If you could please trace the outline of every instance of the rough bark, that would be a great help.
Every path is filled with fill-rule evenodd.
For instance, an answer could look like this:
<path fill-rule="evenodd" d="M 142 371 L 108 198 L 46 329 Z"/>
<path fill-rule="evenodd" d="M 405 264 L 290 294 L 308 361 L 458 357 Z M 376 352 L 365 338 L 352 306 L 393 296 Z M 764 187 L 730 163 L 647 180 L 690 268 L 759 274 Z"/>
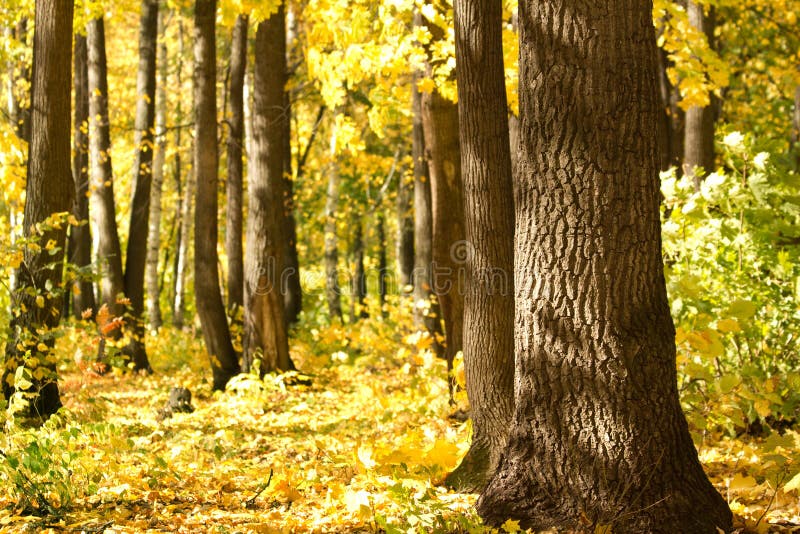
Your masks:
<path fill-rule="evenodd" d="M 150 196 L 152 186 L 156 89 L 156 54 L 158 30 L 158 0 L 142 0 L 139 41 L 139 62 L 137 74 L 137 97 L 134 144 L 136 151 L 134 162 L 133 191 L 126 256 L 124 283 L 126 294 L 130 301 L 132 315 L 129 327 L 129 342 L 123 351 L 133 364 L 134 370 L 152 372 L 145 348 L 144 307 L 144 284 L 149 226 Z"/>
<path fill-rule="evenodd" d="M 646 1 L 616 0 L 580 4 L 563 0 L 520 2 L 521 160 L 515 191 L 515 342 L 516 364 L 514 421 L 498 468 L 479 500 L 476 508 L 489 525 L 500 525 L 509 517 L 520 521 L 521 528 L 595 531 L 595 525 L 610 525 L 614 532 L 709 533 L 731 529 L 731 513 L 702 470 L 678 399 L 674 331 L 666 294 L 660 243 L 658 159 L 659 155 L 655 36 L 651 16 L 652 4 Z"/>
<path fill-rule="evenodd" d="M 412 155 L 414 167 L 414 235 L 415 265 L 413 274 L 414 296 L 414 324 L 419 329 L 425 329 L 433 339 L 432 349 L 440 357 L 443 353 L 443 348 L 439 340 L 441 333 L 441 323 L 438 304 L 432 290 L 433 247 L 432 242 L 432 206 L 428 164 L 425 155 L 425 142 L 422 122 L 421 97 L 416 85 L 418 76 L 414 75 L 412 82 Z M 416 19 L 421 18 L 417 14 Z"/>
<path fill-rule="evenodd" d="M 473 491 L 481 489 L 496 468 L 512 420 L 514 397 L 514 317 L 513 266 L 514 213 L 512 175 L 502 48 L 502 6 L 494 0 L 457 0 L 454 6 L 458 84 L 460 137 L 466 240 L 471 252 L 466 258 L 466 282 L 463 350 L 467 392 L 472 422 L 472 444 L 461 464 L 447 478 L 446 483 L 457 488 Z"/>
<path fill-rule="evenodd" d="M 693 178 L 696 188 L 698 188 L 703 177 L 714 170 L 715 159 L 714 148 L 714 96 L 710 95 L 711 101 L 707 107 L 693 106 L 685 112 L 684 152 L 683 169 L 685 174 Z M 715 19 L 713 7 L 708 7 L 708 14 L 704 13 L 704 7 L 697 2 L 689 0 L 686 5 L 690 24 L 704 33 L 708 40 L 709 46 L 714 47 L 714 29 Z M 697 167 L 702 168 L 702 174 L 696 171 Z"/>
<path fill-rule="evenodd" d="M 286 116 L 284 106 L 286 76 L 285 27 L 285 15 L 282 4 L 276 13 L 259 24 L 256 33 L 254 75 L 255 90 L 253 104 L 253 159 L 250 163 L 250 176 L 248 184 L 249 208 L 247 224 L 247 248 L 245 254 L 245 299 L 243 368 L 249 371 L 257 362 L 260 374 L 277 370 L 285 371 L 293 368 L 289 354 L 281 279 L 284 264 L 282 243 L 284 239 L 283 183 L 285 145 L 284 141 Z"/>
<path fill-rule="evenodd" d="M 244 303 L 243 226 L 243 153 L 244 131 L 244 103 L 243 96 L 244 76 L 247 64 L 247 45 L 248 19 L 247 15 L 239 15 L 235 23 L 231 43 L 231 51 L 229 88 L 230 102 L 229 133 L 227 141 L 227 171 L 226 194 L 227 199 L 226 222 L 226 239 L 225 244 L 228 263 L 227 276 L 229 314 L 236 320 Z"/>
<path fill-rule="evenodd" d="M 145 276 L 147 321 L 151 329 L 159 329 L 162 324 L 162 317 L 160 303 L 159 265 L 161 224 L 162 214 L 161 204 L 166 154 L 166 126 L 168 57 L 167 53 L 165 20 L 165 12 L 162 8 L 158 15 L 158 31 L 159 37 L 157 55 L 157 71 L 155 113 L 155 151 L 153 163 L 151 192 L 149 212 L 146 266 Z"/>
<path fill-rule="evenodd" d="M 35 226 L 53 214 L 70 210 L 75 190 L 70 168 L 70 82 L 73 3 L 59 0 L 37 0 L 35 8 L 33 58 L 31 137 L 29 152 L 23 230 L 25 237 L 37 237 Z M 43 247 L 37 251 L 29 247 L 25 251 L 13 296 L 18 312 L 11 321 L 13 339 L 7 343 L 2 378 L 4 396 L 8 399 L 15 393 L 13 377 L 20 366 L 28 368 L 31 385 L 25 392 L 30 398 L 24 415 L 47 418 L 61 407 L 57 379 L 56 358 L 51 353 L 54 338 L 47 331 L 57 327 L 60 319 L 62 270 L 66 237 L 66 226 L 51 226 L 39 237 Z M 30 371 L 42 367 L 46 370 L 42 378 L 35 378 Z M 44 300 L 37 302 L 37 292 L 51 284 L 54 289 L 38 296 Z M 44 245 L 52 239 L 57 247 L 46 251 Z"/>
<path fill-rule="evenodd" d="M 105 42 L 104 20 L 100 17 L 90 21 L 87 26 L 89 105 L 89 144 L 91 212 L 94 229 L 97 234 L 97 256 L 100 262 L 101 273 L 99 285 L 99 299 L 114 316 L 122 316 L 124 309 L 117 298 L 124 293 L 124 283 L 120 242 L 116 223 L 110 136 L 109 129 L 107 69 Z"/>
<path fill-rule="evenodd" d="M 75 195 L 72 211 L 75 218 L 84 224 L 70 227 L 69 248 L 69 261 L 80 270 L 79 276 L 73 283 L 72 292 L 73 310 L 75 318 L 80 319 L 85 311 L 95 309 L 94 286 L 86 271 L 91 264 L 91 245 L 92 241 L 89 221 L 88 129 L 89 102 L 88 81 L 88 55 L 86 37 L 77 33 L 74 37 L 74 52 L 73 87 L 75 103 L 74 109 L 72 174 L 75 186 Z"/>
<path fill-rule="evenodd" d="M 336 160 L 336 131 L 334 125 L 330 143 L 330 162 L 325 210 L 324 243 L 324 262 L 326 278 L 326 298 L 330 321 L 343 320 L 340 295 L 340 290 L 338 282 L 338 258 L 337 225 L 337 215 L 340 178 L 338 164 Z"/>
<path fill-rule="evenodd" d="M 194 229 L 195 241 L 195 299 L 213 375 L 213 389 L 223 390 L 229 379 L 239 373 L 239 364 L 232 344 L 220 288 L 217 247 L 218 235 L 217 215 L 218 207 L 218 160 L 216 106 L 216 45 L 215 32 L 216 0 L 197 0 L 195 4 L 195 42 L 194 46 L 195 66 L 194 86 L 195 100 L 195 127 L 194 167 L 197 181 Z"/>

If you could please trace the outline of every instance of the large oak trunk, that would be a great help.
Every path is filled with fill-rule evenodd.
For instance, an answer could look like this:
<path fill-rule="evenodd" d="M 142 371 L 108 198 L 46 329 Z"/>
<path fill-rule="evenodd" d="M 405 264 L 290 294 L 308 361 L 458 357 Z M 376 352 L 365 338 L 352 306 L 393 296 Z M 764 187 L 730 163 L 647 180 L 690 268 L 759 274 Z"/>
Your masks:
<path fill-rule="evenodd" d="M 37 237 L 35 225 L 44 221 L 53 214 L 67 212 L 71 207 L 75 189 L 70 169 L 70 80 L 73 3 L 60 0 L 37 0 L 35 8 L 32 93 L 31 138 L 27 172 L 26 197 L 24 215 L 24 235 L 32 239 Z M 66 225 L 45 225 L 44 234 L 40 236 L 41 249 L 25 248 L 23 267 L 19 271 L 13 296 L 15 309 L 20 310 L 11 323 L 13 338 L 7 344 L 2 376 L 3 393 L 7 400 L 14 392 L 14 377 L 19 366 L 27 368 L 26 378 L 32 383 L 25 392 L 30 397 L 26 415 L 46 417 L 56 412 L 61 405 L 57 383 L 56 357 L 50 353 L 55 340 L 49 331 L 57 327 L 60 319 L 62 271 L 66 236 Z M 51 250 L 45 250 L 45 245 L 51 240 L 56 244 Z M 54 289 L 40 294 L 47 286 Z"/>
<path fill-rule="evenodd" d="M 520 2 L 521 155 L 516 190 L 515 283 L 516 405 L 509 440 L 497 471 L 479 499 L 478 510 L 489 524 L 499 525 L 508 518 L 518 519 L 523 528 L 594 530 L 594 525 L 610 525 L 615 532 L 711 533 L 731 528 L 731 513 L 702 470 L 679 401 L 676 379 L 674 329 L 667 302 L 660 243 L 657 121 L 659 112 L 656 82 L 656 48 L 650 1 L 623 0 L 581 3 L 564 0 Z"/>
<path fill-rule="evenodd" d="M 285 21 L 284 9 L 282 5 L 270 18 L 260 23 L 256 32 L 254 77 L 255 87 L 253 107 L 253 159 L 250 163 L 250 179 L 248 184 L 249 206 L 245 262 L 244 369 L 249 370 L 258 360 L 260 373 L 291 370 L 292 364 L 289 355 L 281 278 L 284 267 L 283 255 L 284 225 L 283 197 L 284 187 L 283 179 L 285 146 L 283 137 L 285 133 L 284 87 L 286 82 Z"/>
<path fill-rule="evenodd" d="M 232 344 L 219 283 L 217 246 L 218 230 L 217 218 L 218 198 L 218 160 L 216 106 L 216 62 L 215 33 L 216 0 L 197 0 L 195 6 L 195 144 L 194 159 L 197 184 L 195 207 L 195 293 L 197 309 L 203 329 L 203 333 L 212 368 L 214 389 L 223 389 L 230 378 L 239 373 L 239 364 Z"/>
<path fill-rule="evenodd" d="M 514 355 L 514 325 L 513 260 L 514 214 L 511 164 L 502 47 L 502 12 L 500 3 L 493 0 L 458 0 L 454 5 L 458 79 L 460 138 L 467 246 L 463 353 L 473 434 L 471 447 L 459 466 L 446 480 L 449 485 L 474 491 L 482 488 L 496 468 L 513 413 Z"/>

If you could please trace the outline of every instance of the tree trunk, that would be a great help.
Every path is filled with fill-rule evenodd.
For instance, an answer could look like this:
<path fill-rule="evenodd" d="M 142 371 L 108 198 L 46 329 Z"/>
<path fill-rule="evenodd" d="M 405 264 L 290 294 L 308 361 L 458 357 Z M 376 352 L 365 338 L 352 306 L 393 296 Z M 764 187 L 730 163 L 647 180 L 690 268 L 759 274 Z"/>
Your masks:
<path fill-rule="evenodd" d="M 175 151 L 173 169 L 173 178 L 175 183 L 178 199 L 176 214 L 178 220 L 176 238 L 173 281 L 174 285 L 171 301 L 172 305 L 172 322 L 175 327 L 180 328 L 184 327 L 186 271 L 189 261 L 190 245 L 192 230 L 192 201 L 194 197 L 194 169 L 190 169 L 186 174 L 185 186 L 182 180 L 182 161 L 181 157 L 182 141 L 182 128 L 178 126 L 175 130 Z M 182 21 L 178 20 L 178 44 L 176 75 L 176 87 L 182 92 L 183 84 L 184 30 Z M 177 99 L 175 113 L 176 124 L 181 125 L 184 117 L 181 103 L 181 99 Z"/>
<path fill-rule="evenodd" d="M 365 300 L 367 292 L 364 264 L 364 253 L 363 224 L 360 216 L 353 216 L 353 240 L 352 247 L 353 269 L 351 275 L 350 323 L 353 324 L 359 319 L 368 317 L 365 304 Z"/>
<path fill-rule="evenodd" d="M 124 284 L 121 249 L 116 222 L 109 126 L 107 70 L 104 25 L 103 17 L 90 20 L 87 26 L 89 109 L 89 145 L 91 208 L 92 219 L 97 236 L 97 256 L 101 261 L 100 294 L 100 302 L 105 305 L 113 316 L 122 316 L 124 309 L 117 299 L 124 293 Z"/>
<path fill-rule="evenodd" d="M 227 177 L 226 250 L 228 262 L 228 309 L 233 321 L 238 322 L 244 300 L 243 233 L 243 168 L 244 116 L 243 86 L 247 60 L 248 15 L 239 15 L 234 26 L 231 45 L 230 80 L 230 105 L 229 134 L 227 144 Z"/>
<path fill-rule="evenodd" d="M 28 85 L 31 81 L 30 70 L 22 60 L 17 66 L 13 61 L 9 61 L 8 70 L 8 117 L 14 127 L 14 131 L 17 137 L 26 141 L 30 142 L 31 116 L 29 103 L 26 98 L 20 98 L 19 89 L 15 83 L 16 78 Z M 22 18 L 15 27 L 9 30 L 8 38 L 13 38 L 27 47 L 28 22 L 27 18 Z M 19 73 L 15 72 L 18 67 Z"/>
<path fill-rule="evenodd" d="M 324 245 L 324 260 L 326 279 L 326 298 L 328 307 L 329 317 L 332 322 L 338 318 L 340 322 L 343 320 L 340 295 L 340 290 L 338 282 L 338 252 L 336 219 L 337 215 L 340 177 L 336 149 L 336 128 L 335 124 L 336 112 L 334 114 L 330 146 L 330 163 L 325 210 Z"/>
<path fill-rule="evenodd" d="M 382 318 L 388 317 L 388 310 L 386 304 L 388 281 L 387 248 L 385 230 L 385 218 L 383 210 L 379 210 L 377 217 L 378 257 L 378 284 L 379 302 Z"/>
<path fill-rule="evenodd" d="M 283 3 L 278 11 L 257 27 L 255 46 L 253 121 L 253 159 L 250 163 L 250 177 L 248 185 L 249 203 L 245 265 L 244 370 L 250 370 L 258 360 L 260 374 L 277 370 L 286 371 L 293 368 L 289 355 L 281 277 L 284 264 L 282 244 L 284 239 L 285 216 L 282 204 L 284 189 L 283 179 L 285 146 L 284 142 L 286 114 L 284 89 L 286 81 L 285 17 Z"/>
<path fill-rule="evenodd" d="M 477 509 L 488 524 L 498 526 L 511 517 L 523 527 L 538 530 L 553 528 L 596 532 L 599 525 L 610 526 L 614 532 L 671 533 L 713 533 L 731 530 L 731 513 L 702 470 L 679 401 L 676 378 L 674 329 L 667 300 L 661 253 L 658 174 L 659 158 L 656 47 L 650 2 L 633 0 L 578 3 L 559 0 L 520 2 L 520 62 L 521 142 L 520 170 L 515 190 L 516 222 L 515 249 L 515 411 L 509 437 L 497 470 L 478 501 Z"/>
<path fill-rule="evenodd" d="M 683 168 L 686 175 L 692 177 L 696 188 L 698 188 L 703 177 L 714 170 L 715 159 L 714 150 L 714 96 L 710 95 L 711 102 L 706 107 L 692 106 L 685 113 L 684 159 Z M 690 24 L 701 31 L 706 35 L 710 47 L 714 49 L 714 29 L 715 19 L 713 7 L 709 7 L 708 15 L 704 14 L 703 5 L 691 0 L 687 4 L 687 10 Z M 703 169 L 701 174 L 695 170 L 699 167 Z"/>
<path fill-rule="evenodd" d="M 13 396 L 18 367 L 24 367 L 22 375 L 32 384 L 21 392 L 29 402 L 21 415 L 47 417 L 61 408 L 57 379 L 56 358 L 51 352 L 55 340 L 50 331 L 57 327 L 60 319 L 62 270 L 66 233 L 66 225 L 46 225 L 43 235 L 38 236 L 35 225 L 48 219 L 52 214 L 67 212 L 71 207 L 75 188 L 70 169 L 70 82 L 73 3 L 59 0 L 37 0 L 35 8 L 33 59 L 31 135 L 27 172 L 26 197 L 24 216 L 24 236 L 39 239 L 41 249 L 26 248 L 13 296 L 15 307 L 20 312 L 11 320 L 12 338 L 7 344 L 2 376 L 3 390 L 6 400 Z M 55 248 L 44 250 L 51 239 L 55 244 Z M 41 289 L 52 286 L 53 290 L 40 293 Z"/>
<path fill-rule="evenodd" d="M 284 229 L 284 248 L 283 252 L 284 264 L 281 280 L 281 290 L 284 296 L 285 317 L 288 324 L 296 323 L 299 315 L 302 310 L 302 290 L 300 282 L 299 263 L 297 248 L 297 227 L 294 215 L 294 181 L 292 175 L 291 125 L 291 104 L 289 92 L 284 91 L 284 112 L 286 117 L 284 121 L 284 161 L 282 210 Z"/>
<path fill-rule="evenodd" d="M 74 67 L 73 84 L 75 99 L 75 106 L 73 128 L 73 148 L 72 173 L 75 186 L 75 196 L 72 212 L 76 219 L 86 223 L 70 227 L 69 250 L 69 261 L 80 270 L 78 277 L 73 283 L 72 294 L 74 317 L 79 320 L 87 310 L 96 310 L 93 283 L 87 271 L 91 266 L 91 232 L 88 224 L 89 214 L 88 137 L 87 133 L 89 109 L 88 74 L 88 55 L 86 37 L 77 33 L 74 37 Z"/>
<path fill-rule="evenodd" d="M 417 74 L 412 78 L 412 110 L 413 118 L 412 141 L 412 154 L 414 165 L 414 242 L 415 258 L 414 277 L 414 324 L 419 329 L 424 328 L 431 336 L 433 341 L 432 348 L 439 357 L 445 352 L 439 340 L 441 333 L 441 324 L 438 305 L 432 291 L 432 268 L 433 262 L 431 193 L 428 164 L 425 155 L 425 142 L 422 121 L 421 96 L 417 88 Z M 415 21 L 420 20 L 420 15 L 416 14 Z"/>
<path fill-rule="evenodd" d="M 800 171 L 800 93 L 800 84 L 795 87 L 794 104 L 792 127 L 791 146 L 795 151 L 795 169 Z"/>
<path fill-rule="evenodd" d="M 471 244 L 465 241 L 463 202 L 463 188 L 461 176 L 458 111 L 456 104 L 446 99 L 435 90 L 422 95 L 422 118 L 425 141 L 425 152 L 428 162 L 432 203 L 432 255 L 434 267 L 432 271 L 433 291 L 437 297 L 443 323 L 445 336 L 444 356 L 450 369 L 456 353 L 462 350 L 464 302 L 464 263 L 472 253 Z M 439 27 L 428 24 L 435 40 L 443 39 L 444 35 Z M 428 68 L 431 77 L 430 64 Z"/>
<path fill-rule="evenodd" d="M 197 0 L 195 5 L 195 134 L 194 166 L 197 182 L 195 209 L 195 299 L 213 375 L 213 389 L 222 391 L 230 378 L 239 373 L 239 364 L 232 344 L 219 283 L 217 243 L 218 239 L 217 216 L 218 160 L 216 106 L 216 45 L 215 32 L 216 0 Z"/>
<path fill-rule="evenodd" d="M 414 216 L 412 203 L 414 192 L 413 183 L 401 175 L 398 181 L 397 203 L 396 204 L 398 224 L 396 253 L 397 259 L 397 267 L 401 292 L 405 293 L 405 288 L 413 284 L 414 256 Z"/>
<path fill-rule="evenodd" d="M 166 91 L 168 67 L 167 63 L 168 59 L 166 41 L 165 10 L 161 9 L 158 15 L 158 28 L 159 38 L 157 56 L 156 108 L 155 151 L 153 164 L 151 194 L 149 212 L 145 281 L 147 298 L 146 305 L 149 327 L 155 329 L 161 328 L 162 322 L 162 316 L 160 306 L 160 289 L 158 268 L 159 264 L 160 250 L 161 218 L 162 214 L 161 203 L 166 153 L 166 121 L 167 95 Z"/>
<path fill-rule="evenodd" d="M 144 284 L 149 226 L 150 196 L 152 186 L 156 89 L 156 55 L 158 28 L 158 0 L 142 0 L 139 42 L 139 63 L 137 77 L 137 101 L 135 121 L 135 140 L 136 154 L 134 162 L 133 193 L 126 257 L 125 276 L 125 292 L 130 301 L 132 316 L 129 342 L 124 352 L 133 364 L 134 370 L 152 372 L 145 349 L 144 306 Z"/>
<path fill-rule="evenodd" d="M 495 470 L 512 420 L 514 397 L 514 317 L 513 264 L 514 210 L 507 110 L 502 47 L 502 5 L 494 0 L 457 0 L 454 6 L 458 79 L 460 138 L 464 191 L 466 242 L 472 249 L 466 260 L 466 281 L 463 352 L 473 437 L 471 447 L 459 466 L 447 478 L 447 485 L 470 491 L 480 490 Z"/>

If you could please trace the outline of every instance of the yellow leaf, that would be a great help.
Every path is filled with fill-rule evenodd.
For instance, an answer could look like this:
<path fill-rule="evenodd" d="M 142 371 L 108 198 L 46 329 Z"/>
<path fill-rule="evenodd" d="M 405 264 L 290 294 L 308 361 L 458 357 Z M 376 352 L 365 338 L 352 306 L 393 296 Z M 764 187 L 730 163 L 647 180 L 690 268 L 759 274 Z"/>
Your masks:
<path fill-rule="evenodd" d="M 45 300 L 43 296 L 42 295 L 38 295 L 35 300 L 36 306 L 40 308 L 44 308 L 45 304 Z"/>
<path fill-rule="evenodd" d="M 753 488 L 757 485 L 757 481 L 753 477 L 737 473 L 730 482 L 729 487 L 730 490 L 733 491 L 749 489 Z"/>
<path fill-rule="evenodd" d="M 736 319 L 722 319 L 717 322 L 717 330 L 723 333 L 736 333 L 741 331 L 741 327 Z"/>
<path fill-rule="evenodd" d="M 784 492 L 792 491 L 797 491 L 800 487 L 800 473 L 796 473 L 783 487 Z"/>
<path fill-rule="evenodd" d="M 520 531 L 519 521 L 510 519 L 506 521 L 501 525 L 501 531 L 508 533 L 516 533 Z"/>
<path fill-rule="evenodd" d="M 435 82 L 430 78 L 426 77 L 418 80 L 417 84 L 417 88 L 420 92 L 429 94 L 432 93 L 435 88 Z"/>
<path fill-rule="evenodd" d="M 769 400 L 761 399 L 754 402 L 754 407 L 756 411 L 760 417 L 765 418 L 771 414 L 771 404 Z"/>

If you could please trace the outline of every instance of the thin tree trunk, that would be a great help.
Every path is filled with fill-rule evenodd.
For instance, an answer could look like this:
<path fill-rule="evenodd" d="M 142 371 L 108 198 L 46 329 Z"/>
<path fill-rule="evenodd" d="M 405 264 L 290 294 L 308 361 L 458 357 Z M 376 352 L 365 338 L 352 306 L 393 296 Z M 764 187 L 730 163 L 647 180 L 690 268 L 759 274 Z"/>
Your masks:
<path fill-rule="evenodd" d="M 414 256 L 414 217 L 412 204 L 414 192 L 413 182 L 406 180 L 402 175 L 398 182 L 397 202 L 396 206 L 398 223 L 396 257 L 397 255 L 397 267 L 401 291 L 405 292 L 405 288 L 413 284 Z"/>
<path fill-rule="evenodd" d="M 710 95 L 711 102 L 706 107 L 692 106 L 685 113 L 684 159 L 683 168 L 686 175 L 692 177 L 696 188 L 698 188 L 703 177 L 714 170 L 715 159 L 714 148 L 714 96 Z M 705 15 L 703 6 L 694 1 L 690 0 L 687 3 L 687 10 L 690 24 L 701 31 L 706 35 L 710 47 L 714 49 L 714 31 L 715 19 L 713 7 L 709 7 L 709 12 Z M 695 171 L 698 167 L 703 169 L 702 174 Z"/>
<path fill-rule="evenodd" d="M 165 20 L 166 11 L 162 9 L 158 15 L 158 27 L 159 39 L 157 55 L 157 69 L 155 121 L 156 125 L 155 151 L 153 164 L 148 233 L 145 281 L 147 298 L 146 305 L 149 327 L 157 330 L 162 324 L 162 317 L 160 305 L 159 263 L 162 210 L 161 204 L 166 154 L 166 126 L 168 57 L 167 53 Z"/>
<path fill-rule="evenodd" d="M 130 301 L 132 316 L 129 342 L 124 352 L 132 362 L 135 371 L 152 372 L 146 352 L 145 343 L 144 312 L 144 284 L 149 226 L 150 197 L 152 185 L 156 88 L 156 54 L 158 30 L 158 0 L 142 0 L 139 42 L 139 62 L 137 78 L 137 101 L 135 123 L 135 140 L 136 154 L 134 162 L 133 192 L 126 257 L 125 276 L 125 292 Z"/>
<path fill-rule="evenodd" d="M 352 246 L 353 268 L 351 275 L 350 323 L 353 324 L 359 319 L 368 317 L 365 304 L 365 300 L 367 291 L 364 264 L 364 253 L 363 224 L 360 216 L 353 216 L 353 242 Z"/>
<path fill-rule="evenodd" d="M 110 136 L 109 129 L 107 69 L 105 42 L 104 20 L 100 17 L 90 21 L 87 26 L 89 109 L 89 145 L 91 208 L 92 219 L 97 237 L 97 256 L 101 263 L 100 292 L 100 302 L 105 305 L 113 316 L 121 316 L 124 310 L 118 299 L 124 292 L 124 283 L 120 242 L 116 223 Z M 104 348 L 101 344 L 101 357 Z"/>
<path fill-rule="evenodd" d="M 17 137 L 29 143 L 31 131 L 31 118 L 30 105 L 27 98 L 20 98 L 19 91 L 14 79 L 19 79 L 26 85 L 31 84 L 31 74 L 29 69 L 22 61 L 17 65 L 10 61 L 8 67 L 8 114 Z M 28 43 L 28 18 L 22 18 L 13 29 L 8 30 L 8 37 L 15 39 L 27 47 Z M 18 67 L 19 73 L 15 72 Z"/>
<path fill-rule="evenodd" d="M 387 304 L 386 306 L 388 279 L 387 248 L 385 226 L 385 215 L 381 209 L 377 216 L 378 256 L 378 283 L 379 303 L 382 317 L 386 318 L 388 314 Z"/>
<path fill-rule="evenodd" d="M 800 169 L 800 84 L 795 87 L 793 118 L 792 124 L 793 124 L 791 141 L 791 145 L 795 152 L 795 166 L 796 170 Z"/>
<path fill-rule="evenodd" d="M 432 242 L 432 206 L 428 164 L 425 155 L 425 142 L 422 121 L 421 96 L 417 88 L 417 75 L 415 74 L 412 81 L 412 110 L 413 118 L 412 141 L 412 154 L 414 165 L 414 239 L 415 259 L 414 278 L 414 324 L 419 329 L 423 328 L 432 336 L 432 347 L 437 356 L 443 356 L 444 350 L 439 340 L 441 333 L 441 324 L 438 303 L 433 295 L 432 284 L 433 247 Z M 420 15 L 416 14 L 415 21 L 420 20 Z"/>
<path fill-rule="evenodd" d="M 447 478 L 447 485 L 471 491 L 480 490 L 495 471 L 512 420 L 514 401 L 514 317 L 513 264 L 514 213 L 510 146 L 506 141 L 509 137 L 502 46 L 502 11 L 500 3 L 493 0 L 457 0 L 454 6 L 458 79 L 460 140 L 464 187 L 466 242 L 473 252 L 466 257 L 466 283 L 464 329 L 464 363 L 472 426 L 472 444 L 461 464 Z"/>
<path fill-rule="evenodd" d="M 244 368 L 249 371 L 258 360 L 260 374 L 277 370 L 286 371 L 294 368 L 289 355 L 281 277 L 284 264 L 282 243 L 284 239 L 285 217 L 282 207 L 284 188 L 285 120 L 289 120 L 285 112 L 286 54 L 285 46 L 286 40 L 285 17 L 283 3 L 277 12 L 258 26 L 255 45 L 253 120 L 253 159 L 250 163 L 249 204 L 245 266 Z"/>
<path fill-rule="evenodd" d="M 243 251 L 242 235 L 243 229 L 243 168 L 244 112 L 243 89 L 247 60 L 248 15 L 239 15 L 234 26 L 231 45 L 230 82 L 230 103 L 229 134 L 227 144 L 227 168 L 228 172 L 226 188 L 227 197 L 226 226 L 226 250 L 228 262 L 228 310 L 234 322 L 238 322 L 243 304 L 244 280 Z"/>
<path fill-rule="evenodd" d="M 215 32 L 216 0 L 197 0 L 195 4 L 195 132 L 194 165 L 197 181 L 195 216 L 195 299 L 213 375 L 213 389 L 222 391 L 230 378 L 239 373 L 239 364 L 232 344 L 220 288 L 217 247 L 218 236 L 217 217 L 218 158 L 216 108 L 216 45 Z"/>
<path fill-rule="evenodd" d="M 57 379 L 56 358 L 51 353 L 54 337 L 41 334 L 57 327 L 60 319 L 61 297 L 58 291 L 46 291 L 40 295 L 41 289 L 51 286 L 55 289 L 61 285 L 66 234 L 66 225 L 51 226 L 39 237 L 34 227 L 55 213 L 68 211 L 71 207 L 75 187 L 70 171 L 70 82 L 73 3 L 56 0 L 37 0 L 35 8 L 33 58 L 31 141 L 28 161 L 24 221 L 24 236 L 32 238 L 40 237 L 43 246 L 38 252 L 26 247 L 13 296 L 16 309 L 21 311 L 11 320 L 12 338 L 7 344 L 2 379 L 4 396 L 7 400 L 15 393 L 14 382 L 19 367 L 24 367 L 22 374 L 32 385 L 20 392 L 29 402 L 23 415 L 47 418 L 61 407 Z M 50 239 L 57 245 L 52 250 L 43 250 Z"/>
<path fill-rule="evenodd" d="M 190 243 L 192 232 L 192 201 L 194 197 L 194 169 L 190 169 L 186 174 L 186 182 L 183 186 L 181 153 L 182 145 L 182 128 L 178 126 L 175 130 L 175 151 L 173 169 L 173 178 L 175 183 L 178 199 L 178 205 L 176 210 L 177 224 L 173 281 L 174 285 L 172 296 L 172 320 L 175 327 L 180 328 L 184 327 L 186 270 L 189 263 Z M 176 76 L 176 85 L 182 93 L 183 84 L 184 29 L 182 21 L 178 21 L 178 44 Z M 175 118 L 176 124 L 181 125 L 184 117 L 180 97 L 176 103 Z"/>
<path fill-rule="evenodd" d="M 659 157 L 656 46 L 650 2 L 627 0 L 579 3 L 562 0 L 523 0 L 520 4 L 520 86 L 522 150 L 515 193 L 516 219 L 515 252 L 515 413 L 508 440 L 498 468 L 476 505 L 487 524 L 497 526 L 509 519 L 518 520 L 521 528 L 656 533 L 713 533 L 731 530 L 731 513 L 702 470 L 678 399 L 674 330 L 667 299 L 661 253 L 659 207 Z"/>
<path fill-rule="evenodd" d="M 75 186 L 75 198 L 73 206 L 73 216 L 83 224 L 70 227 L 69 254 L 69 261 L 81 271 L 73 284 L 72 293 L 73 309 L 76 320 L 82 318 L 83 313 L 96 307 L 92 280 L 86 272 L 91 265 L 91 231 L 88 223 L 89 217 L 89 185 L 88 130 L 89 103 L 88 80 L 88 54 L 86 37 L 77 33 L 74 37 L 74 66 L 73 85 L 75 98 L 73 130 L 73 148 L 72 173 Z"/>
<path fill-rule="evenodd" d="M 297 227 L 294 214 L 294 180 L 292 176 L 291 125 L 291 105 L 289 92 L 284 91 L 284 108 L 285 112 L 284 129 L 284 163 L 282 208 L 284 229 L 284 264 L 281 279 L 281 290 L 284 296 L 285 313 L 287 324 L 295 324 L 302 309 L 302 290 L 300 282 L 299 263 L 297 248 Z M 315 134 L 314 129 L 310 142 Z"/>
<path fill-rule="evenodd" d="M 343 320 L 339 285 L 338 280 L 338 254 L 337 231 L 337 216 L 340 179 L 336 148 L 336 138 L 337 134 L 335 124 L 336 112 L 334 116 L 330 145 L 330 163 L 325 210 L 324 243 L 324 260 L 326 279 L 326 297 L 330 321 Z"/>

